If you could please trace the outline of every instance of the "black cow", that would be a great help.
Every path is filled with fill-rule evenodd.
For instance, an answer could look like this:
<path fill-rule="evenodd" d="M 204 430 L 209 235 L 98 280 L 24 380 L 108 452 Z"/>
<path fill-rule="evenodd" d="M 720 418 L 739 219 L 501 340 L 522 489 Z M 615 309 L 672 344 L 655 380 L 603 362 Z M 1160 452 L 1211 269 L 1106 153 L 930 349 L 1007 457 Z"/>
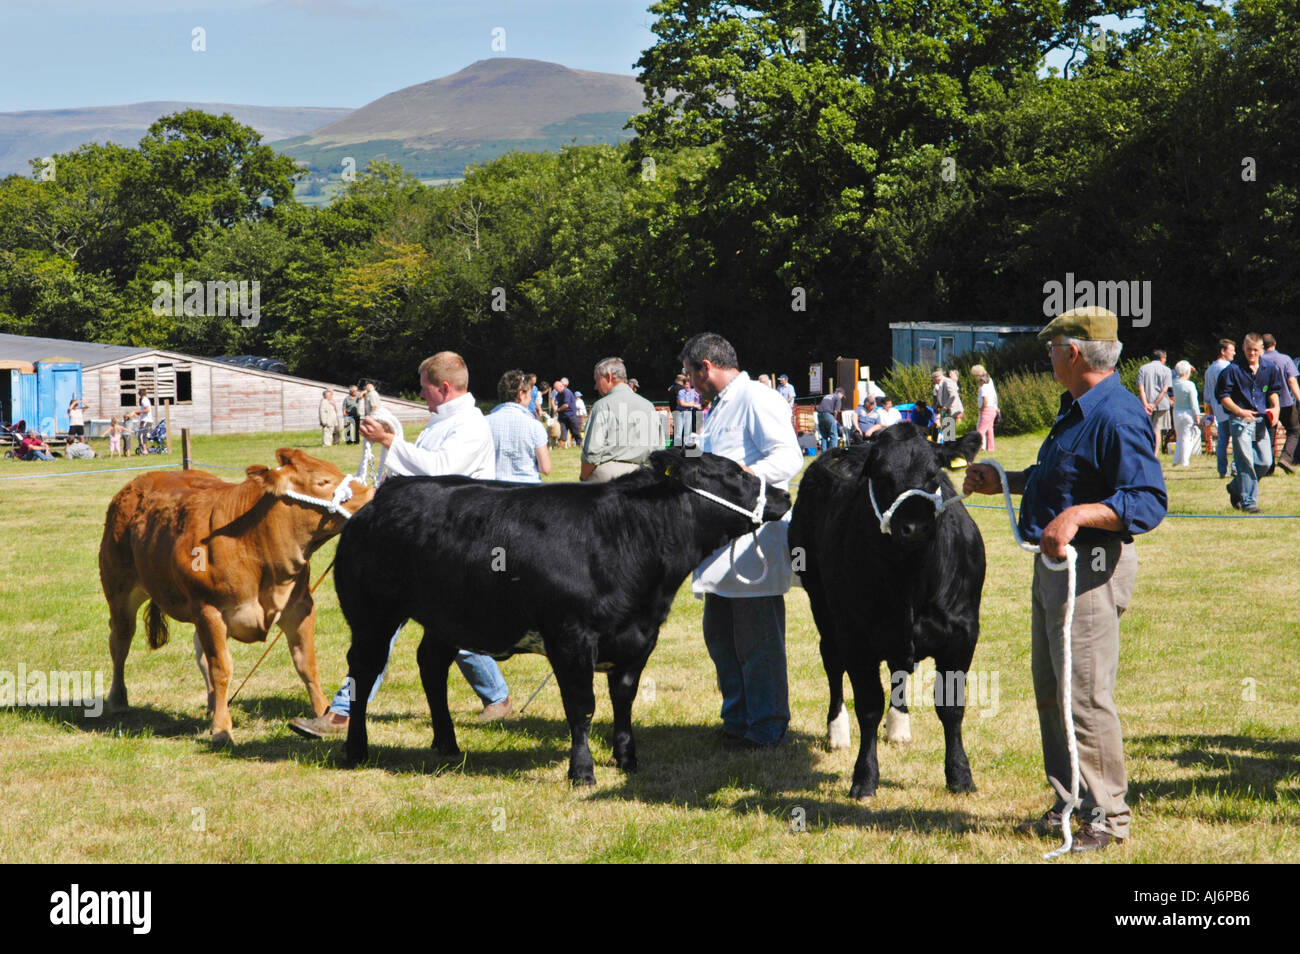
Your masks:
<path fill-rule="evenodd" d="M 985 572 L 983 540 L 973 520 L 959 501 L 945 507 L 937 517 L 934 503 L 919 495 L 904 498 L 890 518 L 889 533 L 882 533 L 881 518 L 901 495 L 913 488 L 940 493 L 945 501 L 957 496 L 942 467 L 958 457 L 973 459 L 981 444 L 978 433 L 941 445 L 929 443 L 921 430 L 906 421 L 886 429 L 865 445 L 822 455 L 803 475 L 789 533 L 793 565 L 807 591 L 820 635 L 820 649 L 830 686 L 828 726 L 832 747 L 848 744 L 848 721 L 843 705 L 843 674 L 847 670 L 853 687 L 861 739 L 850 795 L 855 799 L 874 795 L 879 779 L 875 735 L 886 704 L 878 671 L 881 661 L 888 661 L 896 694 L 920 658 L 936 659 L 936 709 L 946 736 L 945 777 L 953 792 L 975 790 L 961 738 L 965 694 L 946 691 L 963 684 L 978 639 L 980 599 Z"/>
<path fill-rule="evenodd" d="M 425 627 L 417 657 L 434 729 L 433 746 L 446 756 L 459 753 L 446 698 L 447 671 L 461 647 L 503 658 L 518 652 L 545 651 L 556 675 L 572 737 L 568 776 L 575 785 L 595 783 L 587 736 L 594 709 L 593 670 L 607 670 L 614 720 L 613 749 L 616 765 L 628 772 L 637 766 L 630 716 L 641 674 L 680 585 L 693 568 L 729 540 L 757 528 L 751 517 L 762 486 L 766 496 L 760 522 L 780 519 L 790 508 L 790 498 L 723 457 L 680 451 L 655 451 L 647 468 L 604 484 L 566 483 L 527 485 L 449 477 L 389 478 L 344 529 L 337 552 L 335 579 L 340 605 L 353 633 L 347 662 L 355 684 L 347 744 L 347 759 L 354 764 L 367 758 L 366 703 L 373 682 L 385 666 L 391 635 L 409 617 Z M 744 514 L 691 491 L 705 490 L 744 509 Z"/>

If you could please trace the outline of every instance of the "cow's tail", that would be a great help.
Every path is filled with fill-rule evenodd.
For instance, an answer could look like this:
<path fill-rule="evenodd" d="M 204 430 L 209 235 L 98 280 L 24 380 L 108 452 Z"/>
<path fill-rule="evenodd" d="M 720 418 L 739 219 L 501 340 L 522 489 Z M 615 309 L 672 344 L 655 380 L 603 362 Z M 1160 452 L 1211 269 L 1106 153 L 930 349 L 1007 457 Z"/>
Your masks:
<path fill-rule="evenodd" d="M 146 631 L 148 643 L 151 649 L 158 649 L 167 643 L 169 638 L 169 632 L 166 618 L 162 611 L 154 601 L 150 600 L 146 615 Z"/>

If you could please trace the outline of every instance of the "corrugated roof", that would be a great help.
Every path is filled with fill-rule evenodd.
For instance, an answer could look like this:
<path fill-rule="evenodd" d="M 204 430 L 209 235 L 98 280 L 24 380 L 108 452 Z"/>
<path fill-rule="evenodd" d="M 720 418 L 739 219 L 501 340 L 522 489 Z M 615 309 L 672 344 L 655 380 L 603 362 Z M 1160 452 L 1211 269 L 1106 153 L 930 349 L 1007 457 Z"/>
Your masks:
<path fill-rule="evenodd" d="M 0 334 L 0 359 L 34 362 L 57 356 L 87 365 L 125 359 L 152 350 L 147 348 L 112 345 L 53 338 L 38 337 L 10 334 Z"/>

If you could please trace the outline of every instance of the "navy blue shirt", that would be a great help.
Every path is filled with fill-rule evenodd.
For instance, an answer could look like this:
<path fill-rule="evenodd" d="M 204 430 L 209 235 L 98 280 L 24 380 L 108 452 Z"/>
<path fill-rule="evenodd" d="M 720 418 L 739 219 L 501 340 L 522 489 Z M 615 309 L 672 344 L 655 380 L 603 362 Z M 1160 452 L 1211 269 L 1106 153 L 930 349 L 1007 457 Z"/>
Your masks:
<path fill-rule="evenodd" d="M 1073 544 L 1078 548 L 1118 536 L 1126 542 L 1158 525 L 1167 513 L 1167 494 L 1161 468 L 1155 454 L 1150 420 L 1140 400 L 1121 385 L 1118 373 L 1111 373 L 1076 400 L 1068 391 L 1061 396 L 1059 414 L 1038 455 L 1037 463 L 1027 470 L 1019 523 L 1024 540 L 1038 543 L 1046 526 L 1064 510 L 1077 504 L 1104 503 L 1118 515 L 1126 530 L 1121 534 L 1090 527 L 1079 528 Z"/>
<path fill-rule="evenodd" d="M 1276 366 L 1261 359 L 1257 371 L 1252 374 L 1243 354 L 1223 369 L 1216 382 L 1215 400 L 1221 404 L 1221 398 L 1228 397 L 1242 410 L 1253 410 L 1262 416 L 1268 407 L 1268 395 L 1280 392 L 1285 388 L 1281 373 Z"/>
<path fill-rule="evenodd" d="M 555 399 L 558 417 L 570 418 L 577 419 L 578 415 L 576 404 L 576 399 L 572 390 L 568 388 L 564 388 L 556 393 Z M 566 410 L 558 410 L 566 404 L 569 406 Z"/>

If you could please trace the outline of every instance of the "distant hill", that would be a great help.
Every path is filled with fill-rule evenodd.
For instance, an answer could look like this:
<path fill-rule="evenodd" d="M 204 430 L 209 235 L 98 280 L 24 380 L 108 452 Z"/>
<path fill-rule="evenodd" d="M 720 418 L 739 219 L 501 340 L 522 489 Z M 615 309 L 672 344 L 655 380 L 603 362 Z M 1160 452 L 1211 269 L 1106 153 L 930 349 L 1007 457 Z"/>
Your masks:
<path fill-rule="evenodd" d="M 256 129 L 267 143 L 298 137 L 347 116 L 352 110 L 341 108 L 289 107 L 264 107 L 247 105 L 156 101 L 128 105 L 0 113 L 0 175 L 30 173 L 29 159 L 73 150 L 88 142 L 112 142 L 129 147 L 136 146 L 151 124 L 162 116 L 192 108 L 215 114 L 229 113 L 237 120 Z"/>
<path fill-rule="evenodd" d="M 401 162 L 406 171 L 422 176 L 460 176 L 468 163 L 489 159 L 511 150 L 552 150 L 575 140 L 580 144 L 621 141 L 631 136 L 623 127 L 630 116 L 642 111 L 643 89 L 633 76 L 576 70 L 549 62 L 505 57 L 478 61 L 454 74 L 393 92 L 309 134 L 281 142 L 276 147 L 323 174 L 339 172 L 344 157 L 353 157 L 359 171 L 374 157 Z"/>

